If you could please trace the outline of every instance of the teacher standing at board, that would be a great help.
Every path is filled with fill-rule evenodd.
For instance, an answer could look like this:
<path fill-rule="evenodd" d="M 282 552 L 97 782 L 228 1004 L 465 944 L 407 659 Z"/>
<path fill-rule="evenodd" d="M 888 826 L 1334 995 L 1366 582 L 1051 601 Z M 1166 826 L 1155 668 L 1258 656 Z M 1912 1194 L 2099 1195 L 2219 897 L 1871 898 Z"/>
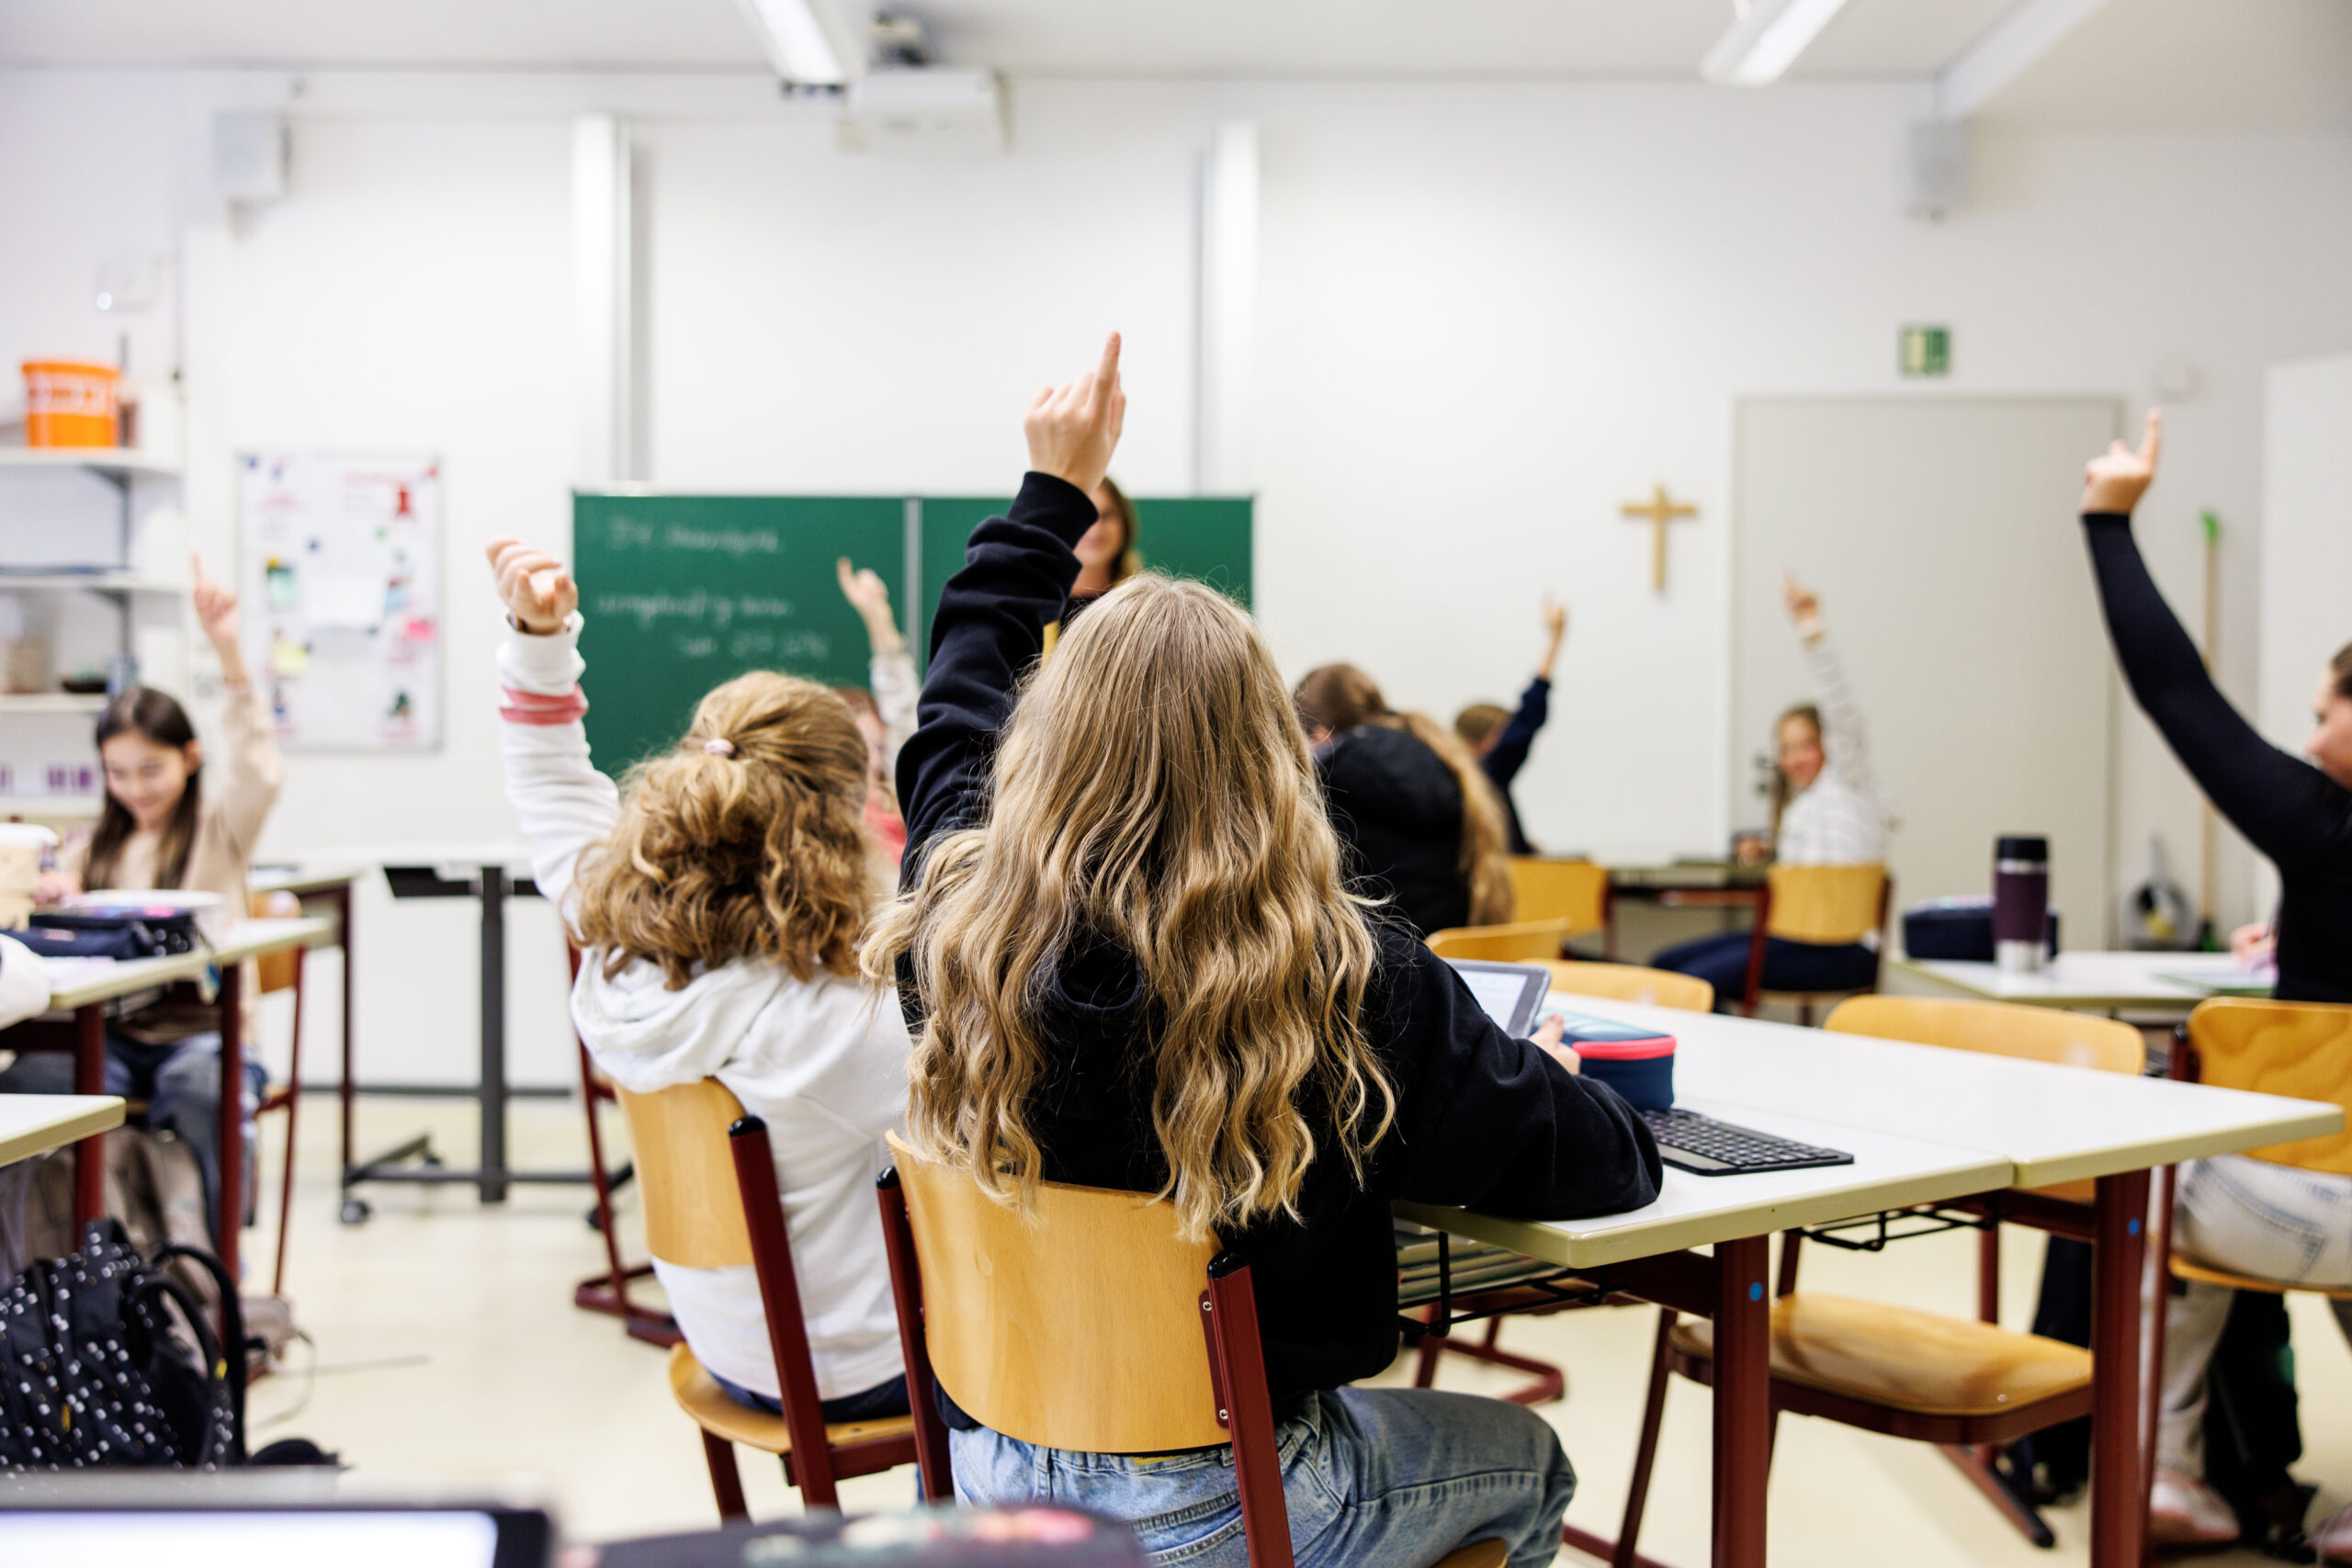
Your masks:
<path fill-rule="evenodd" d="M 2087 466 L 2081 520 L 2115 655 L 2135 699 L 2218 811 L 2276 865 L 2282 889 L 2276 929 L 2278 999 L 2352 1003 L 2352 643 L 2318 673 L 2312 729 L 2300 759 L 2268 743 L 2216 687 L 2196 647 L 2156 590 L 2132 533 L 2132 513 L 2154 479 L 2161 445 L 2161 413 L 2151 410 L 2138 451 L 2117 443 Z M 2280 1377 L 2233 1380 L 2222 1393 L 2239 1450 L 2231 1468 L 2244 1475 L 2226 1503 L 2200 1472 L 2210 1371 L 2223 1337 L 2286 1346 L 2285 1314 L 2277 1296 L 2249 1294 L 2233 1309 L 2233 1291 L 2192 1281 L 2170 1301 L 2151 1538 L 2160 1542 L 2214 1544 L 2238 1539 L 2242 1513 L 2285 1537 L 2300 1535 L 2304 1501 L 2285 1472 L 2301 1450 L 2283 1355 L 2230 1356 L 2231 1362 L 2282 1368 Z M 2176 1246 L 2220 1269 L 2324 1288 L 2352 1287 L 2352 1179 L 2225 1155 L 2183 1165 L 2176 1212 Z M 2352 1508 L 2327 1523 L 2310 1543 L 2330 1561 L 2352 1554 Z M 2339 1325 L 2352 1338 L 2352 1303 L 2335 1303 Z"/>

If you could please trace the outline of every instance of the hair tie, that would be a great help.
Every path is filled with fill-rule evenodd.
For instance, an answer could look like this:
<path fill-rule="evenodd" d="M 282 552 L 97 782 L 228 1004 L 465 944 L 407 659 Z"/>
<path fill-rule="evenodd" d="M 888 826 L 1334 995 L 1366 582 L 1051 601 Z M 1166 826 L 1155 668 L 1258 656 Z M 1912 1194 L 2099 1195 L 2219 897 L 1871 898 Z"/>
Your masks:
<path fill-rule="evenodd" d="M 730 740 L 723 738 L 714 738 L 704 740 L 703 749 L 706 753 L 720 756 L 729 756 L 734 755 L 736 748 Z"/>

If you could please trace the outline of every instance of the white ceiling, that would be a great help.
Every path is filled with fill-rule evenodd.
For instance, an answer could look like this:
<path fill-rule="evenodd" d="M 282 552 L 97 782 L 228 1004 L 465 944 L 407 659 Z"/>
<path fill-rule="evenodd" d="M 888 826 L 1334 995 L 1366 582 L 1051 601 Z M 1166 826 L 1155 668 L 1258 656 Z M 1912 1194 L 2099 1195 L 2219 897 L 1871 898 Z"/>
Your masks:
<path fill-rule="evenodd" d="M 931 26 L 944 58 L 1032 75 L 1329 77 L 1622 77 L 1684 81 L 1732 17 L 1732 0 L 906 0 Z M 0 0 L 0 64 L 210 65 L 759 71 L 763 60 L 736 0 Z M 2352 0 L 2113 0 L 1993 104 L 1990 117 L 2060 124 L 2352 128 Z M 1926 79 L 1996 23 L 2019 0 L 1852 0 L 1800 62 L 1796 76 L 1820 79 Z"/>

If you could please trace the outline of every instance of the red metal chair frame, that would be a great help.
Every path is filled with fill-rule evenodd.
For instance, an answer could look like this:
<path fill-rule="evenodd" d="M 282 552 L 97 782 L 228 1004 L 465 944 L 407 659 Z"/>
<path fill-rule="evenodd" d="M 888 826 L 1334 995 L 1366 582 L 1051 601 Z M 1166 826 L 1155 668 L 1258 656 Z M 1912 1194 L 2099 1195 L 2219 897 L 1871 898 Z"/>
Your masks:
<path fill-rule="evenodd" d="M 632 1300 L 628 1282 L 652 1276 L 651 1263 L 626 1264 L 620 1252 L 613 1199 L 616 1182 L 605 1164 L 598 1106 L 617 1102 L 614 1089 L 596 1075 L 591 1056 L 574 1031 L 590 1156 L 589 1168 L 594 1197 L 594 1222 L 601 1235 L 607 1264 L 606 1270 L 578 1281 L 573 1292 L 573 1304 L 580 1309 L 622 1319 L 628 1337 L 666 1348 L 684 1341 L 673 1316 Z M 579 949 L 568 946 L 571 973 L 576 981 L 581 957 Z"/>
<path fill-rule="evenodd" d="M 782 1456 L 786 1479 L 800 1491 L 806 1507 L 838 1508 L 837 1481 L 916 1462 L 924 1402 L 918 1399 L 916 1430 L 840 1445 L 831 1441 L 822 1412 L 777 1185 L 772 1147 L 765 1121 L 748 1113 L 729 1125 L 729 1138 L 774 1358 L 779 1375 L 783 1416 L 791 1438 L 791 1451 Z M 731 1441 L 699 1427 L 717 1504 L 724 1520 L 749 1517 Z M 927 1464 L 923 1472 L 926 1496 L 951 1495 L 933 1490 Z"/>

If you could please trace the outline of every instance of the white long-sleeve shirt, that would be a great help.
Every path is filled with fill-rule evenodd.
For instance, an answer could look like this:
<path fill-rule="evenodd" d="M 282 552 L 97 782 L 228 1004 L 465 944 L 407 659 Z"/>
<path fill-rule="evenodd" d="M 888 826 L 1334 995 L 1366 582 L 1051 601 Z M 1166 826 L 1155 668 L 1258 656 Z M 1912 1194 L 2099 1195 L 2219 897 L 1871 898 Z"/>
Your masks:
<path fill-rule="evenodd" d="M 1774 849 L 1777 861 L 1796 866 L 1876 863 L 1884 860 L 1891 816 L 1879 792 L 1871 763 L 1866 723 L 1825 634 L 1804 640 L 1804 651 L 1821 716 L 1825 764 L 1813 784 L 1789 803 L 1783 812 Z"/>
<path fill-rule="evenodd" d="M 698 971 L 683 989 L 668 990 L 659 964 L 633 959 L 607 979 L 604 951 L 586 952 L 571 998 L 572 1020 L 597 1066 L 623 1089 L 641 1093 L 714 1077 L 769 1126 L 786 1228 L 820 1399 L 858 1393 L 898 1376 L 903 1365 L 873 1180 L 888 1162 L 883 1134 L 904 1125 L 909 1035 L 895 998 L 857 980 L 822 975 L 802 983 L 777 964 L 741 960 Z M 506 788 L 533 851 L 534 878 L 576 938 L 578 858 L 610 837 L 621 809 L 615 783 L 594 768 L 582 724 L 577 615 L 556 636 L 508 635 L 499 652 Z M 694 1269 L 656 1258 L 653 1266 L 689 1347 L 709 1372 L 772 1397 L 780 1393 L 752 1267 Z"/>

